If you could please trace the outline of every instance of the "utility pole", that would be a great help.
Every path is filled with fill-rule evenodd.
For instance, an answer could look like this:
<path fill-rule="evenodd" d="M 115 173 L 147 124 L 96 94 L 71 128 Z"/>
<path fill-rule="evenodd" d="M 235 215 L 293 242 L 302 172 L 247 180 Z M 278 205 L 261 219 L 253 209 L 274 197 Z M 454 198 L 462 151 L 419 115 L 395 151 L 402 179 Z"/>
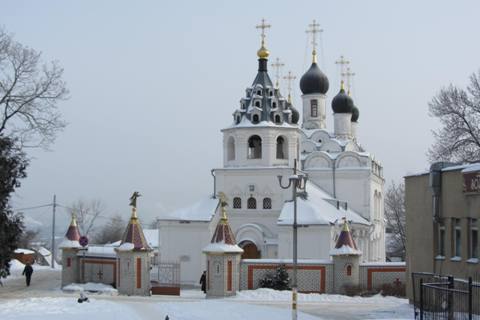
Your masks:
<path fill-rule="evenodd" d="M 54 193 L 53 200 L 52 221 L 52 236 L 51 243 L 52 243 L 51 247 L 52 252 L 51 263 L 52 268 L 55 268 L 55 223 L 56 205 L 57 207 L 56 200 L 56 196 Z"/>
<path fill-rule="evenodd" d="M 292 193 L 294 209 L 293 224 L 293 268 L 292 291 L 292 320 L 297 320 L 297 295 L 298 291 L 297 278 L 297 266 L 298 262 L 297 255 L 297 231 L 298 227 L 297 220 L 297 190 L 301 191 L 306 189 L 306 185 L 308 178 L 306 174 L 297 174 L 297 159 L 294 159 L 294 163 L 293 174 L 289 178 L 289 182 L 287 186 L 282 185 L 282 176 L 277 176 L 281 189 L 287 189 L 293 186 Z"/>

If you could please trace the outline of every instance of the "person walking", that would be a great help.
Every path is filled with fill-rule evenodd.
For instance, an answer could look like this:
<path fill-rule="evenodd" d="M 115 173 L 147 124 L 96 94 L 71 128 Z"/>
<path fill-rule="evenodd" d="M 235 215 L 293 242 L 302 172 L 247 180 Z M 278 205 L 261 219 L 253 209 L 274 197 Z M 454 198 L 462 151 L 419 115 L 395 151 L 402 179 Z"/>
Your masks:
<path fill-rule="evenodd" d="M 31 277 L 33 273 L 33 269 L 29 262 L 27 263 L 23 271 L 22 275 L 25 275 L 26 277 L 26 285 L 30 287 Z"/>
<path fill-rule="evenodd" d="M 199 283 L 201 284 L 201 289 L 205 294 L 206 292 L 206 271 L 203 271 L 203 272 L 200 279 Z"/>

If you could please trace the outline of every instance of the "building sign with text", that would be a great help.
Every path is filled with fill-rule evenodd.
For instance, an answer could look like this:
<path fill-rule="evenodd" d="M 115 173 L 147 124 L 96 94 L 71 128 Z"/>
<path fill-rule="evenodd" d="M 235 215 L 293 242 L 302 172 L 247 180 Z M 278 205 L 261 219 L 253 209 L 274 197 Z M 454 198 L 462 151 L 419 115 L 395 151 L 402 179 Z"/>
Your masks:
<path fill-rule="evenodd" d="M 466 193 L 480 193 L 480 171 L 475 171 L 471 172 L 464 172 L 463 175 L 463 182 L 464 186 L 463 187 L 463 191 Z"/>

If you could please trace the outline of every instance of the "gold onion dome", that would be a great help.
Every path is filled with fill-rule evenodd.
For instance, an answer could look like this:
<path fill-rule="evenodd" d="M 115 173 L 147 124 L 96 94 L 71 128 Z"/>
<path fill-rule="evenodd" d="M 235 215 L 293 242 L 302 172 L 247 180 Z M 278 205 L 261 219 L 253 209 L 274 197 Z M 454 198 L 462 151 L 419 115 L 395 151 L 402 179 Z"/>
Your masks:
<path fill-rule="evenodd" d="M 267 59 L 269 57 L 270 53 L 266 47 L 262 44 L 261 48 L 257 51 L 257 56 L 261 59 Z"/>

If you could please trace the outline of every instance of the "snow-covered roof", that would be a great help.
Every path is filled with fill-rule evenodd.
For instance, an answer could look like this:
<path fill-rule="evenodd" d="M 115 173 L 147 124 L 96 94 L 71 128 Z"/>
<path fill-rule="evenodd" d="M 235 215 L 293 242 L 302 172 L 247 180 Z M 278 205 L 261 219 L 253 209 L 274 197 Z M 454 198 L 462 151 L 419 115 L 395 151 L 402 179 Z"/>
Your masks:
<path fill-rule="evenodd" d="M 239 247 L 238 245 L 234 245 L 223 243 L 209 243 L 205 248 L 204 246 L 203 252 L 208 253 L 243 253 L 244 250 Z"/>
<path fill-rule="evenodd" d="M 158 229 L 143 229 L 144 235 L 147 241 L 148 245 L 152 248 L 158 248 L 158 246 L 159 234 Z"/>
<path fill-rule="evenodd" d="M 90 245 L 85 249 L 87 249 L 84 253 L 84 251 L 79 252 L 77 255 L 84 256 L 82 255 L 88 256 L 109 257 L 115 257 L 116 255 L 115 248 L 117 247 L 98 245 Z"/>
<path fill-rule="evenodd" d="M 462 173 L 467 173 L 471 172 L 480 171 L 480 163 L 473 163 L 475 164 L 468 165 L 464 168 L 462 169 Z M 448 169 L 450 168 L 445 168 Z"/>
<path fill-rule="evenodd" d="M 127 242 L 122 244 L 116 249 L 119 251 L 132 251 L 134 249 L 134 245 L 133 243 L 129 243 Z"/>
<path fill-rule="evenodd" d="M 343 217 L 355 224 L 360 224 L 369 225 L 370 223 L 364 218 L 349 208 L 347 210 L 342 206 L 338 207 L 333 204 L 337 201 L 323 190 L 311 182 L 307 182 L 306 190 L 308 195 L 306 199 L 299 197 L 297 201 L 297 223 L 304 225 L 327 225 L 339 222 Z M 285 202 L 278 220 L 279 225 L 293 225 L 293 202 Z"/>
<path fill-rule="evenodd" d="M 37 250 L 38 253 L 43 256 L 46 257 L 51 255 L 51 252 L 47 249 L 44 247 L 39 247 Z"/>
<path fill-rule="evenodd" d="M 82 248 L 78 241 L 74 240 L 70 240 L 66 238 L 65 238 L 60 242 L 59 247 L 60 249 L 65 248 Z"/>
<path fill-rule="evenodd" d="M 339 248 L 334 248 L 330 250 L 330 255 L 334 256 L 335 255 L 361 255 L 362 253 L 362 252 L 349 246 L 344 245 Z"/>
<path fill-rule="evenodd" d="M 230 126 L 222 130 L 233 128 L 248 128 L 275 127 L 296 128 L 298 128 L 298 125 L 290 124 L 284 121 L 284 122 L 280 124 L 269 121 L 260 121 L 259 123 L 255 124 L 254 124 L 249 120 L 245 117 L 243 117 L 239 124 L 234 123 Z"/>
<path fill-rule="evenodd" d="M 158 218 L 161 220 L 169 220 L 192 221 L 201 221 L 210 222 L 215 213 L 218 203 L 218 199 L 210 198 L 205 198 L 194 204 L 188 207 L 179 209 L 170 213 L 162 215 Z"/>
<path fill-rule="evenodd" d="M 19 248 L 15 250 L 14 253 L 19 254 L 34 254 L 35 252 L 31 250 Z"/>

